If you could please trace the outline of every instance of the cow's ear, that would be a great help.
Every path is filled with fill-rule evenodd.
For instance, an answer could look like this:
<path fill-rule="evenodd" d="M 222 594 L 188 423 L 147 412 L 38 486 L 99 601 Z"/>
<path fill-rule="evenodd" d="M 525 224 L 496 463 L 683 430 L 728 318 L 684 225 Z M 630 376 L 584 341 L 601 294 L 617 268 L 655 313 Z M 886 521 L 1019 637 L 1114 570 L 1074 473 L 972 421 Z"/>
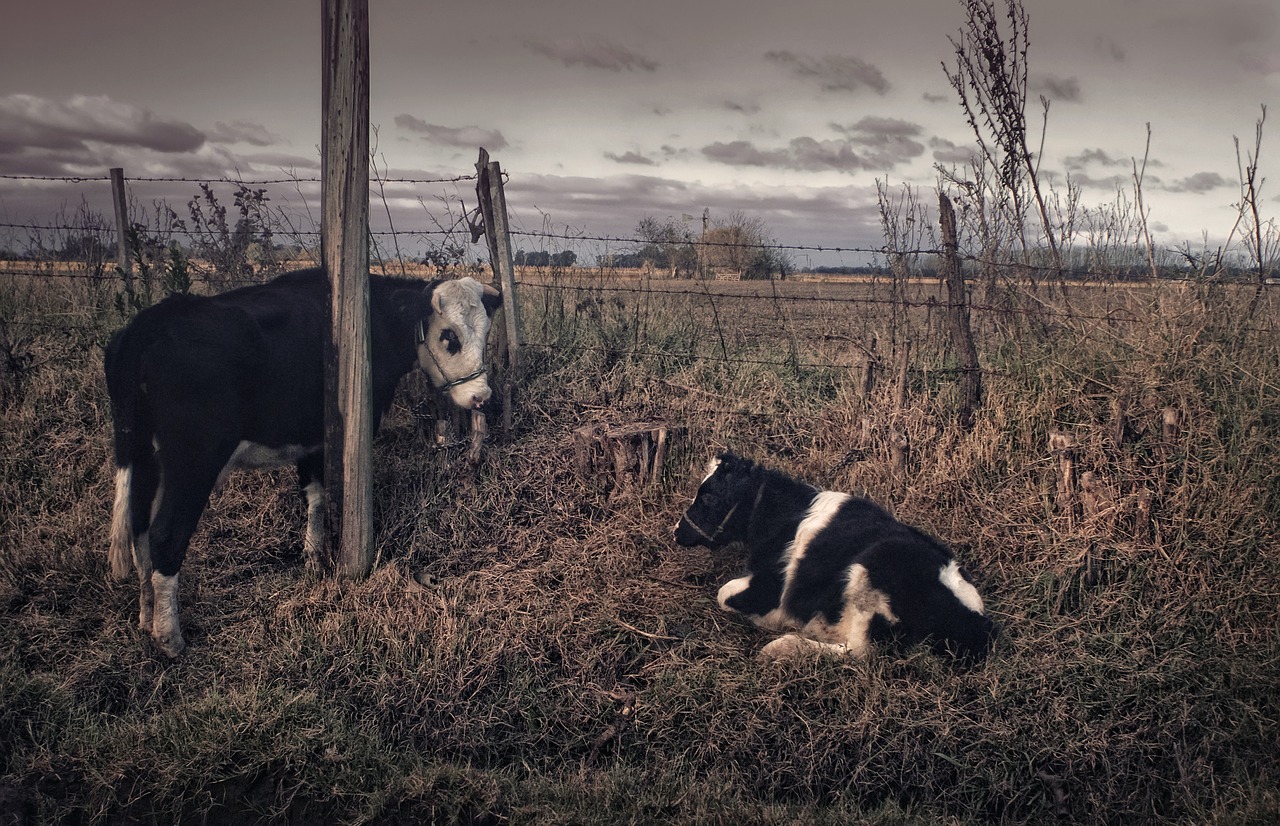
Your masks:
<path fill-rule="evenodd" d="M 491 317 L 502 304 L 502 294 L 499 289 L 491 285 L 483 285 L 482 302 L 488 315 Z"/>
<path fill-rule="evenodd" d="M 441 280 L 434 280 L 427 286 L 426 293 L 430 299 L 430 307 L 436 313 L 443 314 L 443 309 L 440 292 L 437 287 L 444 282 Z"/>
<path fill-rule="evenodd" d="M 393 304 L 398 315 L 404 320 L 414 322 L 424 318 L 430 314 L 431 303 L 430 298 L 434 288 L 434 284 L 429 284 L 425 289 L 415 288 L 396 289 L 392 295 Z"/>
<path fill-rule="evenodd" d="M 491 315 L 498 311 L 498 307 L 502 306 L 502 291 L 491 284 L 485 284 L 484 291 L 480 296 L 480 301 L 484 303 L 484 311 Z"/>

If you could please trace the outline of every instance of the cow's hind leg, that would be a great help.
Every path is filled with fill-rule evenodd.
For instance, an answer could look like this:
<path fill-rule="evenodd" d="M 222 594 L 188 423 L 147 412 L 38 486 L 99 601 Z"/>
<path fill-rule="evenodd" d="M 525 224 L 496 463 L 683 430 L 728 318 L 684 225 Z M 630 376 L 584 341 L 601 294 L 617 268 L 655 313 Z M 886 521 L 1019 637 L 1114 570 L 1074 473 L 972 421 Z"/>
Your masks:
<path fill-rule="evenodd" d="M 303 457 L 297 464 L 299 486 L 304 499 L 306 510 L 306 521 L 303 547 L 305 564 L 308 569 L 318 570 L 325 545 L 325 494 L 323 480 L 323 454 L 318 452 Z"/>
<path fill-rule="evenodd" d="M 148 451 L 137 456 L 126 472 L 127 480 L 127 510 L 128 524 L 126 542 L 131 548 L 133 566 L 139 579 L 139 628 L 148 632 L 152 631 L 154 612 L 154 595 L 151 582 L 152 564 L 150 549 L 150 528 L 158 507 L 160 495 L 160 483 L 159 470 L 154 453 Z M 116 550 L 114 544 L 118 527 L 113 525 L 113 554 Z M 117 489 L 117 508 L 121 491 Z"/>
<path fill-rule="evenodd" d="M 151 634 L 158 647 L 170 657 L 176 657 L 185 647 L 178 615 L 178 574 L 192 536 L 222 470 L 234 452 L 235 442 L 228 439 L 205 441 L 189 432 L 175 442 L 189 449 L 187 455 L 180 458 L 166 456 L 163 440 L 160 449 L 163 482 L 149 533 L 149 554 L 153 568 L 149 573 L 155 605 Z"/>

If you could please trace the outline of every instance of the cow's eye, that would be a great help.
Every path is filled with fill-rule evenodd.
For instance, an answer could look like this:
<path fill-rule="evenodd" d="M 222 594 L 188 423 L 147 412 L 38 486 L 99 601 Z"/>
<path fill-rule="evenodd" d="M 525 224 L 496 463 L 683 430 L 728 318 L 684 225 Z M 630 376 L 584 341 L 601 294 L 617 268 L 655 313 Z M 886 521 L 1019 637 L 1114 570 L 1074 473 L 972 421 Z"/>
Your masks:
<path fill-rule="evenodd" d="M 456 332 L 451 329 L 444 329 L 441 333 L 440 340 L 446 347 L 449 354 L 454 355 L 461 351 L 461 344 Z"/>

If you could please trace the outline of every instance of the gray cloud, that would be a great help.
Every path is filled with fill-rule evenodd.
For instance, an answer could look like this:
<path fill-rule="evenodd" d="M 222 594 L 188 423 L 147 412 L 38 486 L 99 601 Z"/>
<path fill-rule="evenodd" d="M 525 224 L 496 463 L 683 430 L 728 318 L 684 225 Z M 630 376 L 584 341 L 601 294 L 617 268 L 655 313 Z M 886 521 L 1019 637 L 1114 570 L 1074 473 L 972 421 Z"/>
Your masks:
<path fill-rule="evenodd" d="M 748 115 L 758 114 L 762 109 L 758 104 L 744 103 L 732 100 L 726 100 L 723 104 L 723 108 L 728 111 Z"/>
<path fill-rule="evenodd" d="M 64 103 L 22 93 L 0 98 L 0 148 L 35 150 L 69 150 L 89 153 L 92 143 L 116 147 L 145 149 L 163 153 L 195 152 L 205 144 L 205 136 L 194 127 L 184 122 L 159 118 L 151 111 L 102 96 L 73 96 Z"/>
<path fill-rule="evenodd" d="M 1065 168 L 1069 171 L 1078 171 L 1090 167 L 1122 167 L 1132 171 L 1135 162 L 1141 167 L 1141 162 L 1131 157 L 1123 158 L 1115 158 L 1101 148 L 1084 149 L 1080 154 L 1066 157 L 1064 161 Z M 1165 164 L 1157 159 L 1148 159 L 1145 166 L 1149 169 L 1163 168 Z"/>
<path fill-rule="evenodd" d="M 590 69 L 600 69 L 614 72 L 635 71 L 655 72 L 660 65 L 655 61 L 616 43 L 601 40 L 590 44 L 554 42 L 530 39 L 525 41 L 525 47 L 535 53 L 569 67 L 580 66 Z"/>
<path fill-rule="evenodd" d="M 1094 164 L 1105 166 L 1113 166 L 1123 162 L 1113 159 L 1104 149 L 1085 149 L 1081 154 L 1067 157 L 1063 162 L 1068 170 L 1078 170 Z"/>
<path fill-rule="evenodd" d="M 851 126 L 831 125 L 842 138 L 822 140 L 806 136 L 793 138 L 785 148 L 762 148 L 749 141 L 717 142 L 704 147 L 701 152 L 707 159 L 732 166 L 764 167 L 803 171 L 828 171 L 853 172 L 861 170 L 883 171 L 924 153 L 925 147 L 914 138 L 921 130 L 917 124 L 894 119 L 868 117 Z"/>
<path fill-rule="evenodd" d="M 1056 102 L 1079 103 L 1083 100 L 1082 92 L 1079 80 L 1075 77 L 1064 78 L 1052 75 L 1034 75 L 1029 80 L 1029 90 L 1043 95 Z"/>
<path fill-rule="evenodd" d="M 866 87 L 883 96 L 891 88 L 882 71 L 875 66 L 855 57 L 829 55 L 815 58 L 784 50 L 766 52 L 765 58 L 789 71 L 792 75 L 807 81 L 816 82 L 824 92 L 854 92 Z"/>
<path fill-rule="evenodd" d="M 1095 40 L 1094 44 L 1097 51 L 1105 56 L 1118 63 L 1127 61 L 1127 55 L 1124 49 L 1109 37 L 1103 36 L 1098 36 Z"/>
<path fill-rule="evenodd" d="M 1115 175 L 1103 177 L 1097 177 L 1080 172 L 1070 174 L 1070 180 L 1075 184 L 1085 188 L 1104 189 L 1113 191 L 1120 187 L 1129 188 L 1132 183 L 1132 178 L 1127 175 Z M 1146 183 L 1153 183 L 1153 179 L 1148 179 Z"/>
<path fill-rule="evenodd" d="M 748 166 L 793 168 L 789 162 L 789 154 L 784 150 L 761 150 L 750 142 L 740 140 L 727 143 L 717 142 L 703 148 L 702 154 L 709 159 L 732 166 Z"/>
<path fill-rule="evenodd" d="M 284 142 L 281 137 L 270 132 L 262 125 L 246 121 L 236 120 L 229 124 L 219 121 L 215 123 L 215 127 L 209 134 L 208 139 L 223 143 L 245 143 L 256 146 L 270 146 Z"/>
<path fill-rule="evenodd" d="M 652 159 L 634 151 L 629 151 L 620 155 L 612 152 L 605 153 L 605 157 L 618 163 L 627 164 L 651 166 L 657 165 L 657 162 Z"/>
<path fill-rule="evenodd" d="M 420 134 L 424 140 L 437 145 L 466 148 L 482 146 L 490 150 L 499 150 L 510 145 L 500 131 L 483 129 L 475 126 L 459 127 L 449 127 L 433 124 L 408 114 L 400 114 L 394 118 L 395 125 L 403 129 Z"/>
<path fill-rule="evenodd" d="M 894 118 L 887 118 L 872 116 L 866 116 L 853 125 L 845 127 L 833 124 L 833 128 L 847 135 L 859 134 L 868 135 L 877 135 L 889 137 L 911 137 L 920 135 L 923 127 L 912 122 Z"/>
<path fill-rule="evenodd" d="M 977 156 L 977 151 L 975 147 L 958 145 L 950 140 L 935 137 L 929 140 L 929 146 L 932 151 L 932 156 L 936 162 L 943 164 L 957 164 L 966 165 Z"/>
<path fill-rule="evenodd" d="M 1168 191 L 1202 194 L 1224 186 L 1228 186 L 1230 182 L 1218 173 L 1212 172 L 1200 172 L 1174 182 L 1167 187 Z"/>

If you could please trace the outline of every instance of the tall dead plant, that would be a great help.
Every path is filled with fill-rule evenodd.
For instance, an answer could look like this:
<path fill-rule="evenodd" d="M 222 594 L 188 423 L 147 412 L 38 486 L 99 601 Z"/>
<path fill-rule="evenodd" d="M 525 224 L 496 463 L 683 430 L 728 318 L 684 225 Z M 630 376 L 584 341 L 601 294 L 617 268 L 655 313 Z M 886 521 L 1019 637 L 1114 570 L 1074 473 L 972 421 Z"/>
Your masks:
<path fill-rule="evenodd" d="M 1002 27 L 993 0 L 962 0 L 967 19 L 957 38 L 949 38 L 955 54 L 955 68 L 942 65 L 976 139 L 978 151 L 1002 196 L 991 204 L 1002 207 L 1002 218 L 1012 226 L 1021 250 L 1024 264 L 1033 264 L 1033 246 L 1027 239 L 1028 215 L 1033 207 L 1037 213 L 1053 271 L 1062 273 L 1059 231 L 1066 231 L 1051 221 L 1048 204 L 1040 183 L 1038 154 L 1029 149 L 1026 112 L 1028 88 L 1028 42 L 1027 15 L 1020 0 L 1005 0 L 1005 23 Z M 1041 96 L 1044 119 L 1047 126 L 1049 101 Z"/>

